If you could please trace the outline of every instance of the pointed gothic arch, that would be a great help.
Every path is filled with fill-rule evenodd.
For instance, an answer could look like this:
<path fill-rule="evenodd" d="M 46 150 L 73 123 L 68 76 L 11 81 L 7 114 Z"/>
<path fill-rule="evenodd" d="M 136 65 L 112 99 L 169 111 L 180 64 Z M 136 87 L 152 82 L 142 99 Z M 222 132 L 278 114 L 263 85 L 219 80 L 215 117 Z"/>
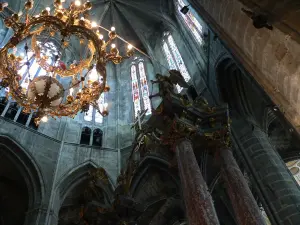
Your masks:
<path fill-rule="evenodd" d="M 55 187 L 56 187 L 57 192 L 59 195 L 60 200 L 63 200 L 70 190 L 77 186 L 80 183 L 87 180 L 89 176 L 89 171 L 93 169 L 99 168 L 94 162 L 88 161 L 81 164 L 69 171 L 65 174 L 61 176 L 62 178 L 58 181 L 57 182 Z M 103 168 L 106 172 L 108 179 L 109 183 L 106 190 L 108 195 L 112 195 L 114 186 L 111 177 L 104 168 Z M 103 183 L 103 187 L 105 186 Z"/>
<path fill-rule="evenodd" d="M 249 103 L 248 95 L 246 89 L 247 88 L 243 79 L 245 77 L 244 73 L 233 59 L 225 56 L 217 63 L 216 70 L 216 76 L 217 86 L 219 93 L 220 100 L 224 102 L 228 103 L 230 109 L 234 110 L 240 114 L 240 115 L 244 115 L 249 116 L 252 114 L 252 109 Z"/>
<path fill-rule="evenodd" d="M 180 183 L 179 178 L 176 173 L 173 173 L 170 169 L 170 163 L 166 160 L 160 157 L 153 155 L 147 155 L 139 164 L 139 166 L 134 174 L 134 175 L 131 180 L 130 191 L 131 195 L 134 196 L 137 191 L 139 185 L 140 185 L 141 181 L 144 177 L 145 174 L 149 172 L 149 170 L 153 169 L 157 169 L 166 174 L 170 177 L 170 179 L 178 189 L 180 187 Z"/>
<path fill-rule="evenodd" d="M 24 212 L 18 211 L 20 214 L 14 216 L 19 216 L 23 214 L 25 218 L 21 218 L 23 224 L 28 224 L 33 221 L 38 221 L 39 215 L 35 210 L 40 211 L 37 209 L 41 208 L 45 193 L 44 180 L 40 169 L 34 158 L 14 140 L 7 136 L 0 135 L 0 153 L 2 161 L 0 168 L 0 181 L 2 184 L 0 189 L 4 188 L 1 192 L 1 196 L 5 198 L 5 186 L 9 187 L 10 194 L 16 193 L 12 197 L 18 196 L 18 194 L 22 193 L 22 195 L 27 196 L 27 200 L 24 199 L 26 206 L 23 207 Z M 17 203 L 11 211 L 17 211 L 17 208 L 22 204 L 20 198 Z M 9 218 L 11 223 L 12 218 Z M 6 204 L 3 201 L 2 204 Z M 35 212 L 32 215 L 31 212 Z M 5 170 L 9 169 L 9 171 Z"/>
<path fill-rule="evenodd" d="M 94 162 L 90 161 L 86 161 L 70 170 L 62 175 L 60 179 L 56 181 L 54 189 L 54 193 L 52 205 L 51 207 L 54 209 L 54 215 L 57 215 L 47 220 L 52 223 L 50 224 L 55 224 L 59 222 L 59 217 L 60 213 L 65 213 L 64 208 L 70 206 L 73 208 L 78 209 L 76 200 L 80 201 L 81 196 L 78 195 L 82 193 L 89 182 L 89 172 L 94 169 L 99 168 Z M 97 183 L 102 190 L 104 197 L 110 201 L 111 201 L 113 197 L 113 192 L 114 186 L 111 178 L 104 168 L 101 169 L 104 169 L 108 178 L 108 183 Z M 76 211 L 76 216 L 79 216 L 78 211 Z M 75 198 L 71 199 L 69 198 L 70 196 Z"/>

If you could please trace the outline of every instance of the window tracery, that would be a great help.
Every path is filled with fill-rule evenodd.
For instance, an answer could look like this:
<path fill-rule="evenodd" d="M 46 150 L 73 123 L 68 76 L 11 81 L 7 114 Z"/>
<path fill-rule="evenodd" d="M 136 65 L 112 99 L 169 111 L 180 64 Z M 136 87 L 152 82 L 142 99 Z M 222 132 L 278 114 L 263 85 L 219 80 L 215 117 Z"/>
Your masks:
<path fill-rule="evenodd" d="M 203 45 L 203 37 L 202 39 L 203 32 L 203 28 L 199 22 L 196 18 L 191 11 L 189 11 L 185 14 L 181 13 L 180 10 L 186 5 L 188 5 L 188 3 L 187 3 L 182 0 L 178 0 L 177 3 L 177 8 L 179 12 L 179 14 L 183 19 L 188 27 L 192 33 L 197 42 L 201 45 Z"/>
<path fill-rule="evenodd" d="M 298 160 L 294 160 L 287 163 L 286 164 L 286 165 L 292 174 L 299 185 L 300 185 L 300 159 Z"/>
<path fill-rule="evenodd" d="M 146 115 L 152 114 L 151 113 L 151 103 L 149 97 L 149 89 L 145 70 L 144 63 L 143 61 L 139 61 L 137 65 L 135 63 L 131 65 L 130 72 L 131 72 L 132 92 L 133 101 L 134 107 L 134 114 L 136 118 L 138 114 L 141 111 L 142 107 L 141 101 L 143 104 L 143 110 L 147 110 Z M 139 58 L 134 58 L 135 61 Z M 140 96 L 140 90 L 141 92 L 141 99 Z"/>

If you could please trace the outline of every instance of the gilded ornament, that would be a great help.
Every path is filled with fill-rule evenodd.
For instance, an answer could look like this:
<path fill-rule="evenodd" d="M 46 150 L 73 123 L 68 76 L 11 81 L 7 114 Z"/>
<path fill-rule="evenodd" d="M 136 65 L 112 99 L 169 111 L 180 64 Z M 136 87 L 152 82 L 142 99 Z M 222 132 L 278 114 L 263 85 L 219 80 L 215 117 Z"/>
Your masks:
<path fill-rule="evenodd" d="M 4 21 L 5 26 L 8 28 L 12 27 L 13 22 L 12 22 L 11 18 L 6 18 Z"/>
<path fill-rule="evenodd" d="M 86 10 L 90 10 L 92 7 L 92 3 L 89 1 L 88 1 L 84 3 L 84 6 Z"/>
<path fill-rule="evenodd" d="M 55 14 L 56 17 L 60 19 L 62 19 L 64 15 L 61 11 L 56 11 Z"/>
<path fill-rule="evenodd" d="M 54 15 L 51 15 L 48 7 L 35 15 L 28 15 L 28 10 L 32 9 L 34 2 L 30 0 L 25 3 L 25 18 L 19 17 L 17 13 L 12 13 L 12 16 L 4 19 L 5 26 L 13 28 L 14 35 L 0 51 L 0 67 L 1 87 L 10 87 L 7 95 L 11 97 L 28 112 L 34 112 L 37 114 L 36 123 L 38 123 L 44 118 L 68 116 L 73 118 L 79 111 L 87 111 L 90 105 L 94 106 L 103 116 L 108 115 L 106 108 L 102 113 L 99 109 L 98 99 L 102 92 L 107 92 L 110 88 L 106 84 L 106 63 L 110 61 L 116 64 L 133 55 L 133 50 L 129 49 L 125 57 L 120 56 L 118 48 L 113 48 L 108 52 L 106 51 L 107 43 L 111 43 L 113 39 L 117 37 L 115 28 L 112 28 L 108 35 L 110 40 L 105 41 L 98 30 L 98 26 L 88 20 L 89 16 L 87 10 L 91 9 L 92 5 L 90 1 L 81 4 L 77 2 L 72 2 L 69 7 L 63 7 L 61 0 L 54 0 L 54 4 L 55 8 Z M 58 44 L 61 49 L 68 47 L 70 37 L 74 35 L 78 41 L 79 38 L 81 44 L 86 46 L 88 50 L 87 57 L 77 62 L 73 62 L 70 66 L 61 59 L 59 54 L 53 55 L 44 49 L 47 43 L 40 44 L 39 38 L 43 39 L 46 33 L 50 37 L 48 42 L 53 44 L 51 40 L 55 37 L 56 33 L 60 34 L 63 38 Z M 29 57 L 35 61 L 46 73 L 41 76 L 37 77 L 32 80 L 26 78 L 23 84 L 29 87 L 27 89 L 20 83 L 22 79 L 18 74 L 19 70 L 25 65 L 30 66 Z M 13 54 L 9 54 L 11 48 L 17 47 L 23 42 L 32 44 L 31 46 L 25 45 L 25 52 L 27 56 L 23 58 L 15 55 L 18 51 Z M 65 89 L 56 77 L 58 76 L 63 77 L 72 77 L 72 81 L 69 89 Z M 98 78 L 101 73 L 101 83 L 93 78 L 87 76 L 86 70 L 90 71 L 95 68 Z M 0 3 L 0 11 L 8 5 L 5 3 Z M 73 26 L 75 20 L 81 26 Z M 84 18 L 79 19 L 79 15 L 84 15 Z M 64 100 L 65 93 L 68 97 Z M 27 53 L 33 53 L 30 57 Z M 77 79 L 80 73 L 81 78 Z M 29 77 L 33 77 L 31 73 Z"/>
<path fill-rule="evenodd" d="M 73 102 L 74 100 L 73 96 L 67 96 L 67 101 L 69 104 Z"/>
<path fill-rule="evenodd" d="M 32 9 L 33 5 L 33 2 L 31 1 L 27 1 L 24 6 L 26 10 L 28 10 Z"/>
<path fill-rule="evenodd" d="M 15 14 L 12 14 L 11 18 L 15 21 L 18 22 L 19 19 L 19 15 L 17 13 L 13 13 Z"/>
<path fill-rule="evenodd" d="M 62 4 L 61 0 L 54 0 L 54 6 L 58 8 L 60 5 L 61 7 L 61 2 Z"/>
<path fill-rule="evenodd" d="M 110 31 L 109 34 L 109 38 L 111 39 L 115 39 L 117 36 L 115 31 Z"/>
<path fill-rule="evenodd" d="M 103 90 L 105 92 L 109 92 L 110 91 L 110 87 L 109 86 L 105 86 Z"/>

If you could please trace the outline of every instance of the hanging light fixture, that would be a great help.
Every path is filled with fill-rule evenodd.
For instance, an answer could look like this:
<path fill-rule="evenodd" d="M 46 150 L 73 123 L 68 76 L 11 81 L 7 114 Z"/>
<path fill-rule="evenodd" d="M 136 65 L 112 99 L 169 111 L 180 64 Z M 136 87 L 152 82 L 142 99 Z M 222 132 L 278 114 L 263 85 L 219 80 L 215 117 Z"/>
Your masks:
<path fill-rule="evenodd" d="M 33 0 L 28 0 L 25 4 L 25 12 L 23 17 L 15 13 L 8 16 L 5 8 L 8 7 L 7 3 L 0 3 L 0 12 L 6 26 L 14 31 L 14 34 L 7 43 L 0 51 L 0 86 L 8 90 L 8 95 L 20 105 L 25 113 L 30 113 L 34 112 L 37 116 L 35 120 L 37 124 L 41 121 L 46 122 L 49 117 L 57 117 L 68 116 L 73 118 L 80 112 L 87 112 L 90 105 L 96 108 L 100 114 L 104 116 L 108 115 L 107 106 L 100 109 L 97 102 L 100 96 L 103 92 L 107 92 L 111 88 L 107 85 L 106 64 L 111 61 L 116 64 L 121 63 L 123 60 L 132 56 L 134 50 L 133 46 L 129 44 L 125 56 L 121 56 L 119 51 L 115 43 L 113 43 L 114 39 L 118 38 L 115 27 L 108 30 L 87 19 L 87 11 L 91 10 L 92 6 L 91 2 L 87 1 L 83 3 L 79 0 L 70 3 L 69 7 L 63 7 L 62 0 L 55 0 L 52 8 L 48 6 L 38 14 L 34 15 L 30 15 L 30 11 L 33 7 Z M 74 60 L 71 64 L 64 62 L 64 51 L 69 48 L 69 44 L 77 40 L 84 53 L 78 60 Z M 35 76 L 30 70 L 30 66 L 34 60 L 41 69 L 40 76 Z M 47 46 L 52 46 L 55 41 L 57 52 L 47 49 Z M 108 33 L 106 42 L 101 31 L 104 31 Z M 26 79 L 22 77 L 21 71 L 24 72 L 24 66 L 26 71 Z M 62 81 L 69 78 L 71 80 L 69 85 Z"/>

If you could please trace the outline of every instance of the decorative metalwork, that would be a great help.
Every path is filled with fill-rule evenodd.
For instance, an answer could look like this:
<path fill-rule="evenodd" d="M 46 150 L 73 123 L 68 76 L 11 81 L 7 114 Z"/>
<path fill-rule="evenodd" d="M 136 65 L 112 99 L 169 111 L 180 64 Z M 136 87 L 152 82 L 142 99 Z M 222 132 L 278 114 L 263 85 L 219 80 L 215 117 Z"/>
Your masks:
<path fill-rule="evenodd" d="M 105 107 L 101 110 L 99 106 L 98 101 L 102 93 L 111 89 L 107 86 L 106 63 L 110 61 L 116 64 L 121 63 L 123 60 L 132 56 L 134 47 L 129 44 L 125 56 L 121 56 L 113 41 L 119 37 L 116 33 L 114 26 L 110 31 L 92 22 L 88 18 L 88 12 L 92 7 L 91 2 L 87 1 L 83 4 L 78 0 L 70 3 L 69 7 L 63 7 L 61 0 L 54 0 L 54 9 L 48 7 L 35 16 L 28 13 L 33 7 L 33 0 L 28 0 L 25 4 L 25 9 L 24 16 L 20 16 L 15 13 L 10 16 L 6 17 L 4 12 L 8 4 L 4 3 L 0 3 L 0 11 L 4 21 L 5 25 L 13 30 L 14 34 L 8 42 L 0 51 L 0 85 L 4 88 L 8 88 L 8 95 L 21 106 L 23 107 L 25 113 L 35 112 L 37 116 L 34 122 L 39 123 L 42 118 L 68 116 L 74 118 L 80 112 L 87 112 L 92 105 L 103 117 L 109 113 Z M 85 54 L 78 60 L 70 64 L 63 62 L 64 56 L 63 52 L 69 45 L 71 40 L 77 40 L 82 47 L 86 50 Z M 61 78 L 72 77 L 72 81 L 69 87 L 64 87 L 60 82 Z M 32 74 L 37 72 L 37 65 L 41 68 L 38 70 L 43 72 L 39 78 Z M 103 30 L 108 33 L 108 41 L 104 40 L 103 35 L 99 32 Z M 59 52 L 53 51 L 53 45 L 55 39 L 56 41 Z M 27 68 L 27 74 L 23 80 L 22 75 L 25 73 Z M 34 67 L 29 68 L 33 62 L 36 63 Z M 109 45 L 111 45 L 110 50 L 106 51 Z M 25 49 L 21 55 L 20 49 Z"/>

